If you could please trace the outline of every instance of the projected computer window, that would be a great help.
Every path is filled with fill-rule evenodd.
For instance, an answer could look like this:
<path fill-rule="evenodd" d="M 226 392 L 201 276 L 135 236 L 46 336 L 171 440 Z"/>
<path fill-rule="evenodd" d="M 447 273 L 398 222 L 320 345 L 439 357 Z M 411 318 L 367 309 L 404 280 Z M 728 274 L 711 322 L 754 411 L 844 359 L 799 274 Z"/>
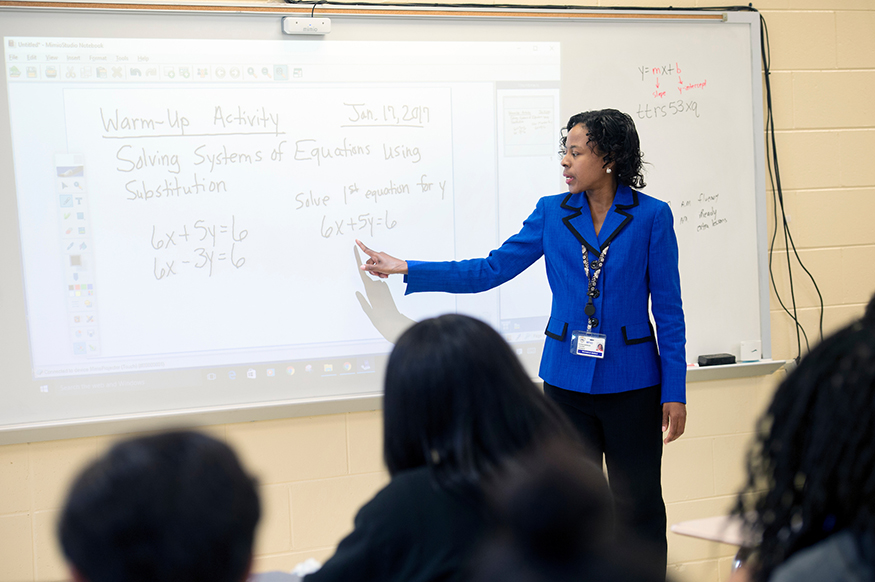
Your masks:
<path fill-rule="evenodd" d="M 392 346 L 356 297 L 363 289 L 353 249 L 354 239 L 409 258 L 443 260 L 482 255 L 517 230 L 540 196 L 556 191 L 559 82 L 558 43 L 318 42 L 13 38 L 4 40 L 33 373 L 38 377 L 213 366 L 223 364 L 386 353 Z M 505 291 L 468 301 L 444 294 L 404 297 L 401 278 L 390 281 L 388 291 L 402 315 L 412 320 L 465 309 L 510 330 L 523 330 L 517 322 L 540 322 L 550 305 L 542 273 L 535 272 Z"/>

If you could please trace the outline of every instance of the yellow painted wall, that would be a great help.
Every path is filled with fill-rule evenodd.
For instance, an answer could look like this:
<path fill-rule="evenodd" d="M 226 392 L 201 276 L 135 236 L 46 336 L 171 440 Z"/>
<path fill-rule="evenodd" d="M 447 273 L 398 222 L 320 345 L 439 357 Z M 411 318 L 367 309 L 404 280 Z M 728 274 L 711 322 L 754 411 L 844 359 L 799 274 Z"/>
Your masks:
<path fill-rule="evenodd" d="M 875 0 L 763 0 L 754 4 L 764 14 L 770 31 L 773 104 L 785 204 L 798 253 L 817 280 L 825 301 L 824 330 L 826 334 L 860 315 L 875 285 L 875 100 Z M 215 426 L 208 431 L 230 443 L 260 480 L 265 516 L 258 530 L 255 570 L 288 569 L 309 556 L 324 560 L 351 527 L 355 510 L 388 480 L 381 461 L 381 421 L 379 411 Z M 664 487 L 669 523 L 721 514 L 730 506 L 743 477 L 742 460 L 756 420 L 782 374 L 769 377 L 696 383 L 688 385 L 688 427 L 683 438 L 665 448 Z M 106 449 L 116 436 L 0 446 L 0 582 L 64 580 L 66 572 L 54 538 L 54 524 L 70 478 L 88 461 Z M 669 534 L 670 573 L 677 582 L 715 582 L 727 580 L 734 547 Z M 771 309 L 773 358 L 782 359 L 796 356 L 795 328 L 772 296 Z M 800 317 L 814 341 L 817 327 L 816 294 L 801 272 L 794 273 Z M 787 290 L 786 257 L 775 253 L 776 279 L 784 298 Z M 671 1 L 674 7 L 709 6 L 694 0 Z M 636 6 L 665 6 L 665 2 L 634 0 Z M 600 7 L 622 6 L 621 2 L 600 2 Z"/>

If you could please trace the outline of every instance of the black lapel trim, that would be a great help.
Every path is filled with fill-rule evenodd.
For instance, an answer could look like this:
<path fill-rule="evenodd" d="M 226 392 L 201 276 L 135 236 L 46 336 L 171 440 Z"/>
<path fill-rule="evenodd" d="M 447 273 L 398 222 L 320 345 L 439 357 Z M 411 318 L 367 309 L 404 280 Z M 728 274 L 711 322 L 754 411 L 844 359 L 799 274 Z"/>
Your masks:
<path fill-rule="evenodd" d="M 563 341 L 567 331 L 568 324 L 566 321 L 563 326 L 563 330 L 561 335 L 558 335 L 549 331 L 549 320 L 548 322 L 548 327 L 545 331 L 545 335 L 551 338 L 559 341 Z"/>
<path fill-rule="evenodd" d="M 562 209 L 574 211 L 574 213 L 562 218 L 562 220 L 565 225 L 572 233 L 582 245 L 586 247 L 588 251 L 596 255 L 600 254 L 600 250 L 595 248 L 587 242 L 583 236 L 571 225 L 570 221 L 576 218 L 582 214 L 582 207 L 574 207 L 566 204 L 573 194 L 569 192 L 569 193 L 560 205 Z"/>
<path fill-rule="evenodd" d="M 624 216 L 624 219 L 621 223 L 605 241 L 601 245 L 601 249 L 602 251 L 633 218 L 632 215 L 624 211 L 626 210 L 635 207 L 639 204 L 638 199 L 638 191 L 632 190 L 633 199 L 632 203 L 628 205 L 616 205 L 615 213 L 616 212 Z"/>
<path fill-rule="evenodd" d="M 621 330 L 624 342 L 627 345 L 633 345 L 656 341 L 655 340 L 654 333 L 652 325 L 650 325 L 650 335 L 644 338 L 628 339 L 626 330 L 626 326 L 622 326 Z"/>

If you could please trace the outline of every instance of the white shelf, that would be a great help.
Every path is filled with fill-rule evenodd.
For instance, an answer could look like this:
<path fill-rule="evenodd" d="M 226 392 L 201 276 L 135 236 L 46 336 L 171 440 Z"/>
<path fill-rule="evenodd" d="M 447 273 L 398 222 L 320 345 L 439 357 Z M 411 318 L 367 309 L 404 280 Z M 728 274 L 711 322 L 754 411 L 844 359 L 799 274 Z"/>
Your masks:
<path fill-rule="evenodd" d="M 700 366 L 687 367 L 687 382 L 693 382 L 768 375 L 783 367 L 793 360 L 760 360 L 760 361 L 698 367 Z"/>

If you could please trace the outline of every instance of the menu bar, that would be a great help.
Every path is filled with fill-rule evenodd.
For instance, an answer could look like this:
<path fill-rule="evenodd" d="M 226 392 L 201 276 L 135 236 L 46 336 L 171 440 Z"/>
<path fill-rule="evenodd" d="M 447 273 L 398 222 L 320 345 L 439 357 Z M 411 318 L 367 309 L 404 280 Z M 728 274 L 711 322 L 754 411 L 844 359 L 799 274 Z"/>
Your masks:
<path fill-rule="evenodd" d="M 559 43 L 471 42 L 302 41 L 158 39 L 51 39 L 6 36 L 3 41 L 6 78 L 10 81 L 42 82 L 147 83 L 213 83 L 321 81 L 397 81 L 400 74 L 407 81 L 488 81 L 511 80 L 549 81 L 559 79 Z"/>
<path fill-rule="evenodd" d="M 172 65 L 146 64 L 41 63 L 37 62 L 17 63 L 7 63 L 7 79 L 14 80 L 47 81 L 136 82 L 258 82 L 285 81 L 304 78 L 304 68 L 280 64 L 253 63 L 248 65 L 222 65 L 190 64 Z"/>

